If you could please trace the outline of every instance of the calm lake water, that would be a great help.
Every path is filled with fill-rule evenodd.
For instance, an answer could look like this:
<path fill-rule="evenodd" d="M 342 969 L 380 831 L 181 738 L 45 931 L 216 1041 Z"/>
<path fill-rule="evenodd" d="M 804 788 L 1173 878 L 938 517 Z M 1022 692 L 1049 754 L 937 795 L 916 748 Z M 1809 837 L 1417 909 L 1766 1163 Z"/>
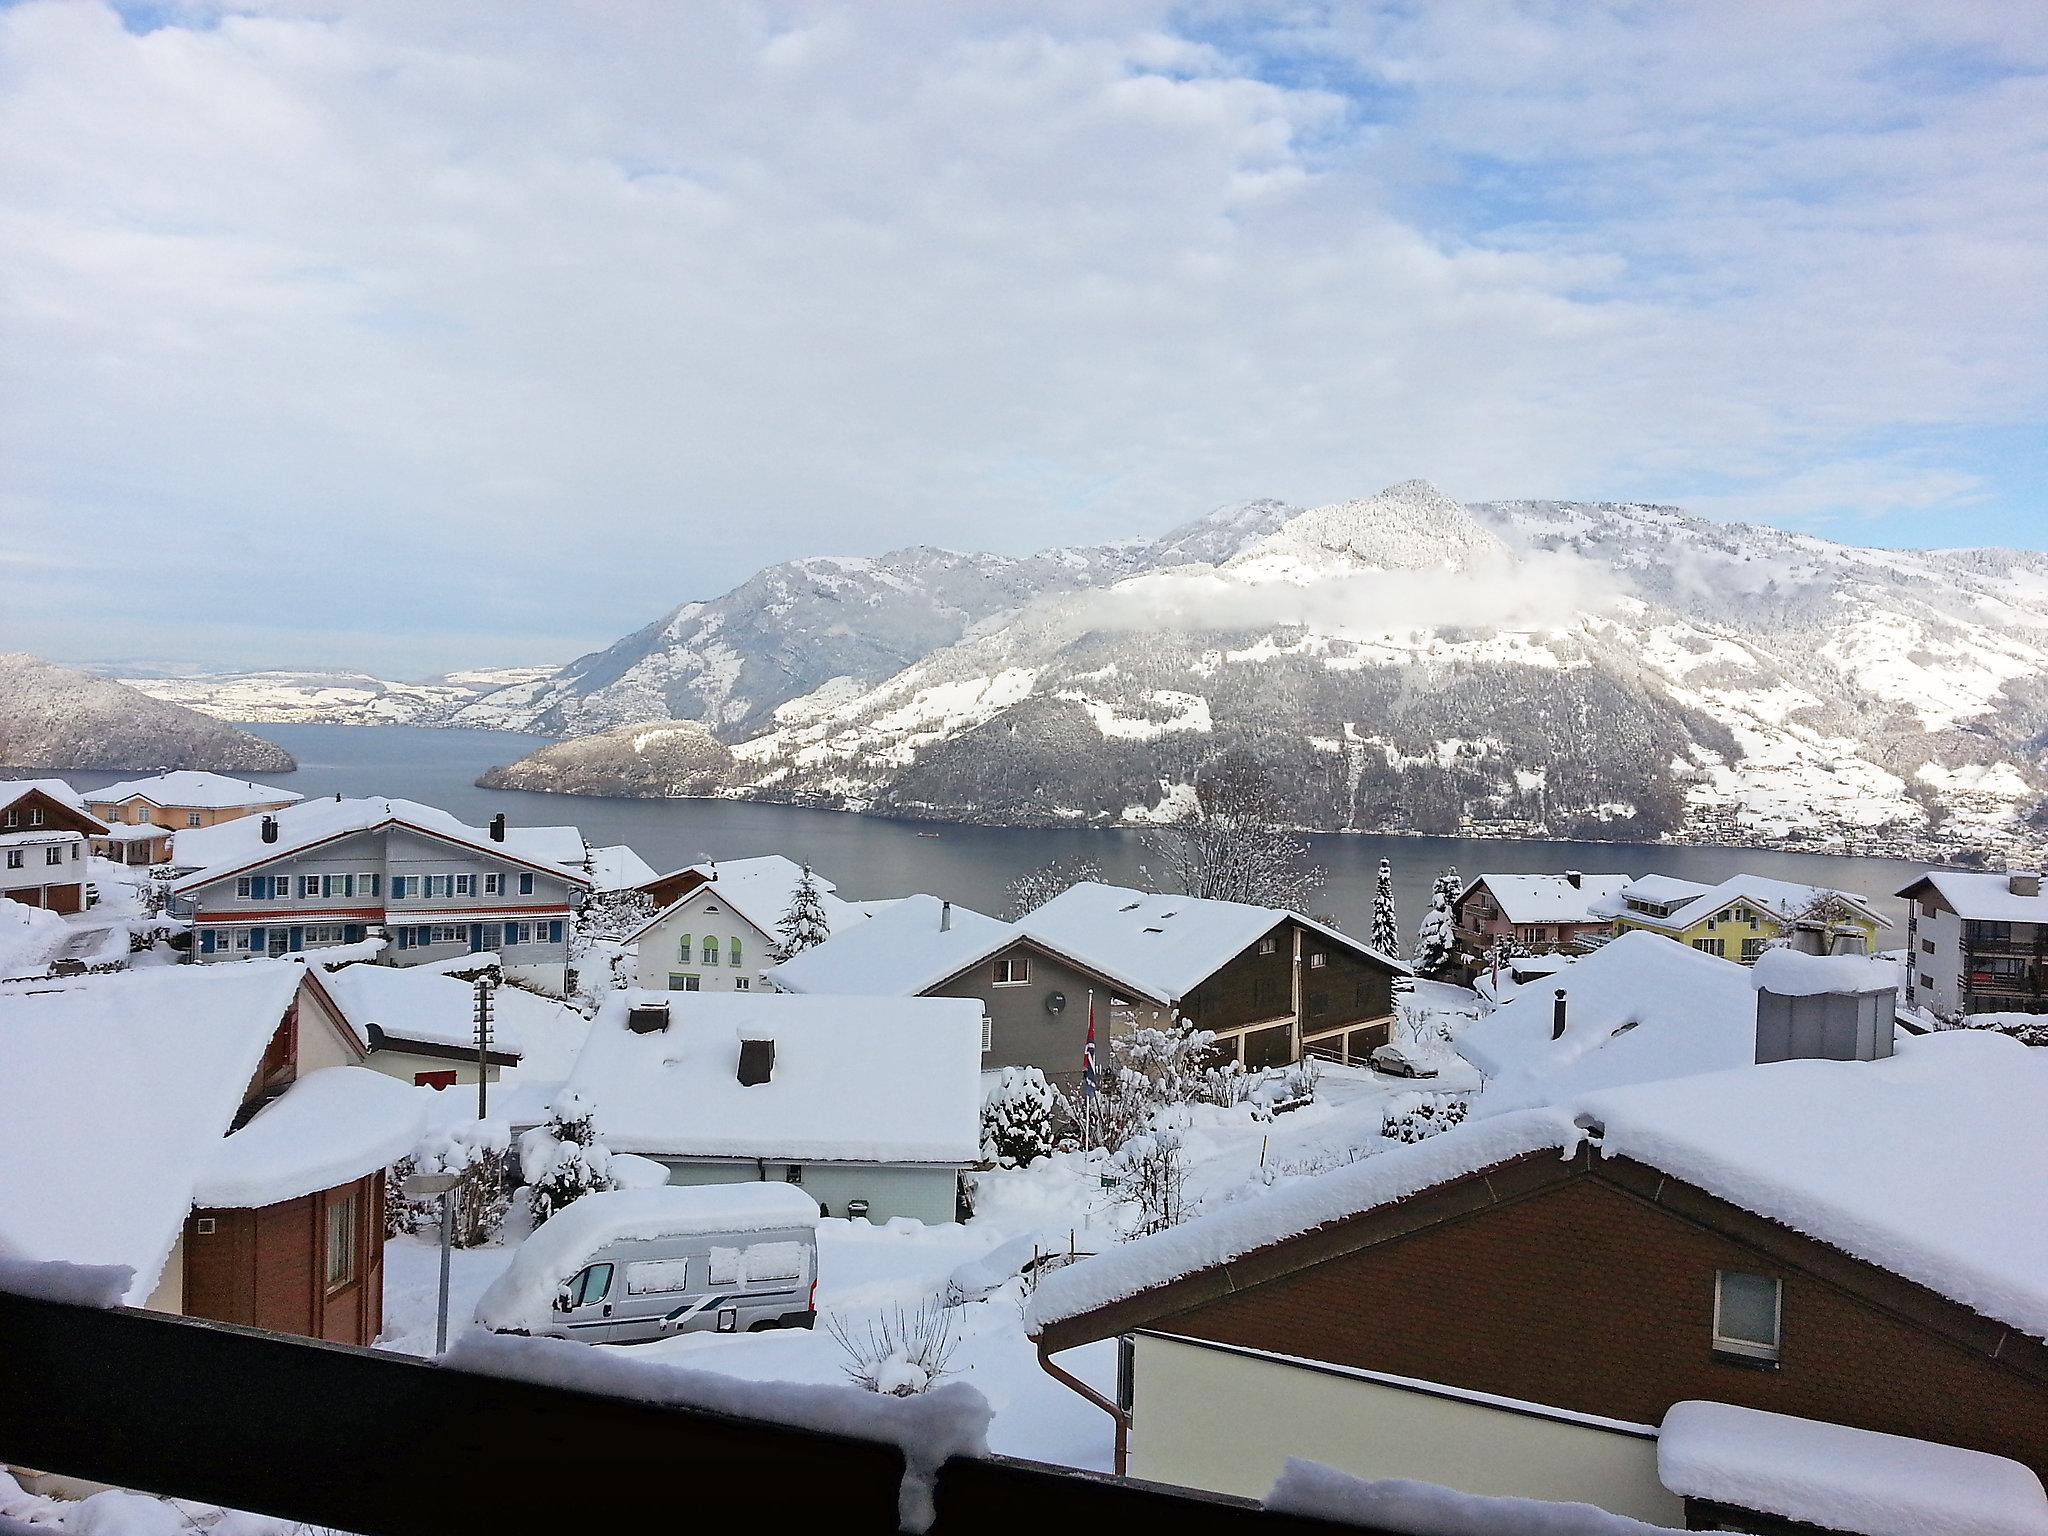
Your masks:
<path fill-rule="evenodd" d="M 1114 882 L 1140 883 L 1147 855 L 1136 832 L 1006 829 L 914 823 L 767 804 L 616 799 L 480 789 L 472 782 L 486 768 L 522 757 L 539 741 L 512 733 L 391 726 L 266 725 L 249 728 L 294 754 L 300 770 L 273 779 L 304 794 L 393 795 L 435 804 L 477 825 L 501 809 L 514 824 L 577 824 L 592 844 L 628 843 L 659 871 L 702 860 L 779 853 L 808 861 L 850 898 L 928 891 L 1001 915 L 1008 880 L 1055 857 L 1089 855 Z M 1329 874 L 1320 906 L 1354 934 L 1367 931 L 1378 860 L 1391 859 L 1404 935 L 1412 934 L 1436 873 L 1453 864 L 1468 881 L 1479 874 L 1560 870 L 1655 872 L 1713 883 L 1740 871 L 1857 891 L 1874 898 L 1898 927 L 1880 942 L 1903 943 L 1904 906 L 1889 896 L 1921 867 L 1895 860 L 1735 849 L 1488 839 L 1332 835 L 1313 838 L 1314 858 Z M 75 774 L 66 776 L 83 790 L 129 775 Z"/>

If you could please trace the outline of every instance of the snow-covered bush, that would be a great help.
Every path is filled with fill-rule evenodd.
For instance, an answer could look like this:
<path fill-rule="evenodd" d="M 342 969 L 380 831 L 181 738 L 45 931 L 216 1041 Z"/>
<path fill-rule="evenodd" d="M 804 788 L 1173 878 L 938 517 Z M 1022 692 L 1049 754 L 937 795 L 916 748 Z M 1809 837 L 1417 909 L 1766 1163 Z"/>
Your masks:
<path fill-rule="evenodd" d="M 1942 1030 L 1965 1029 L 1989 1030 L 2009 1036 L 2028 1046 L 2048 1047 L 2048 1015 L 2005 1013 L 1958 1015 L 1936 1020 Z"/>
<path fill-rule="evenodd" d="M 1369 945 L 1384 955 L 1397 956 L 1400 948 L 1399 926 L 1393 887 L 1390 860 L 1382 859 L 1379 864 L 1373 907 Z"/>
<path fill-rule="evenodd" d="M 806 862 L 792 894 L 790 906 L 778 924 L 779 941 L 773 947 L 773 957 L 779 964 L 830 938 L 830 926 L 814 876 Z"/>
<path fill-rule="evenodd" d="M 1419 926 L 1417 944 L 1411 964 L 1420 975 L 1433 976 L 1449 968 L 1456 956 L 1456 940 L 1453 905 L 1462 893 L 1462 882 L 1452 866 L 1438 877 L 1433 887 L 1428 908 Z"/>
<path fill-rule="evenodd" d="M 617 1187 L 610 1173 L 610 1152 L 597 1140 L 592 1107 L 575 1093 L 564 1093 L 551 1105 L 549 1121 L 524 1133 L 520 1145 L 521 1173 L 529 1188 L 533 1224 L 537 1227 L 583 1195 Z"/>
<path fill-rule="evenodd" d="M 982 1160 L 1002 1167 L 1023 1167 L 1053 1151 L 1064 1110 L 1061 1097 L 1037 1067 L 1004 1067 L 985 1093 L 982 1108 Z"/>
<path fill-rule="evenodd" d="M 1181 1133 L 1172 1129 L 1157 1129 L 1127 1139 L 1110 1157 L 1107 1172 L 1122 1198 L 1137 1207 L 1137 1222 L 1129 1236 L 1140 1236 L 1178 1225 L 1185 1217 L 1183 1193 L 1186 1169 Z"/>
<path fill-rule="evenodd" d="M 469 1121 L 427 1137 L 412 1155 L 418 1171 L 425 1173 L 455 1173 L 460 1179 L 451 1197 L 451 1246 L 463 1248 L 479 1246 L 498 1239 L 509 1204 L 510 1130 L 501 1120 Z M 430 1215 L 438 1208 L 438 1200 L 427 1205 Z"/>
<path fill-rule="evenodd" d="M 416 1171 L 417 1165 L 414 1156 L 406 1155 L 384 1171 L 384 1236 L 387 1241 L 397 1236 L 415 1233 L 433 1218 L 438 1202 L 410 1200 L 403 1192 L 404 1181 Z"/>
<path fill-rule="evenodd" d="M 1381 1136 L 1404 1143 L 1415 1143 L 1451 1129 L 1464 1121 L 1468 1111 L 1468 1103 L 1463 1097 L 1449 1094 L 1402 1094 L 1390 1101 L 1383 1119 Z"/>
<path fill-rule="evenodd" d="M 571 933 L 569 949 L 572 962 L 587 951 L 595 941 L 622 940 L 640 928 L 656 914 L 653 899 L 642 891 L 629 889 L 591 893 L 577 914 Z"/>
<path fill-rule="evenodd" d="M 923 1393 L 944 1376 L 956 1346 L 952 1315 L 941 1299 L 932 1296 L 908 1313 L 899 1305 L 871 1320 L 864 1330 L 857 1332 L 835 1315 L 828 1327 L 848 1358 L 843 1370 L 854 1383 L 876 1393 L 901 1397 Z"/>

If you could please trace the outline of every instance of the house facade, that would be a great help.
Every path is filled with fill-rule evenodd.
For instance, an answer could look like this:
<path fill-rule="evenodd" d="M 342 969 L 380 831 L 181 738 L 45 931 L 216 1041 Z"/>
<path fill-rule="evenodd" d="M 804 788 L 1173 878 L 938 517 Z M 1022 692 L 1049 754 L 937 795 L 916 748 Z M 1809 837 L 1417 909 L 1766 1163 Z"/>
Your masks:
<path fill-rule="evenodd" d="M 763 857 L 702 864 L 671 873 L 640 888 L 649 894 L 668 893 L 661 910 L 627 939 L 636 945 L 638 984 L 648 990 L 746 992 L 763 987 L 761 971 L 772 963 L 781 925 L 805 867 L 778 854 Z M 831 933 L 839 934 L 861 923 L 866 913 L 837 897 L 833 883 L 811 873 Z"/>
<path fill-rule="evenodd" d="M 1946 1017 L 1995 1013 L 2048 1013 L 2048 896 L 2044 896 L 2038 872 L 1994 873 L 1931 871 L 1896 893 L 1908 901 L 1908 966 L 1904 993 L 1907 1004 Z"/>
<path fill-rule="evenodd" d="M 1648 931 L 1741 964 L 1751 964 L 1775 941 L 1782 938 L 1817 953 L 1871 953 L 1876 949 L 1878 933 L 1888 925 L 1862 895 L 1752 876 L 1737 876 L 1712 887 L 1660 874 L 1636 879 L 1598 907 L 1613 919 L 1617 932 Z"/>
<path fill-rule="evenodd" d="M 367 1053 L 365 1066 L 411 1085 L 438 1090 L 497 1081 L 501 1071 L 522 1061 L 520 1044 L 539 1018 L 552 1025 L 567 1006 L 514 988 L 490 988 L 491 1027 L 485 1049 L 476 1046 L 476 989 L 473 984 L 432 970 L 353 963 L 328 971 L 310 966 L 301 1006 L 324 1015 L 336 1027 L 351 1034 Z"/>
<path fill-rule="evenodd" d="M 1481 876 L 1468 885 L 1452 907 L 1458 946 L 1476 964 L 1503 943 L 1531 954 L 1582 952 L 1613 935 L 1616 920 L 1606 908 L 1633 880 L 1629 875 L 1568 871 L 1562 874 L 1498 874 Z"/>
<path fill-rule="evenodd" d="M 176 858 L 208 860 L 173 882 L 171 911 L 196 925 L 195 957 L 204 962 L 315 951 L 383 936 L 382 963 L 410 966 L 488 952 L 500 954 L 505 974 L 558 994 L 565 990 L 568 934 L 574 907 L 588 888 L 589 878 L 496 817 L 488 829 L 471 828 L 436 810 L 402 801 L 344 801 L 337 798 L 237 821 L 180 839 Z"/>
<path fill-rule="evenodd" d="M 85 808 L 109 828 L 106 836 L 95 840 L 94 851 L 119 863 L 154 866 L 168 862 L 173 834 L 180 830 L 198 830 L 247 815 L 281 810 L 305 798 L 297 792 L 208 772 L 180 770 L 121 782 L 88 793 Z"/>
<path fill-rule="evenodd" d="M 88 856 L 91 839 L 105 834 L 107 829 L 61 779 L 0 781 L 0 897 L 63 914 L 81 913 L 88 904 Z"/>

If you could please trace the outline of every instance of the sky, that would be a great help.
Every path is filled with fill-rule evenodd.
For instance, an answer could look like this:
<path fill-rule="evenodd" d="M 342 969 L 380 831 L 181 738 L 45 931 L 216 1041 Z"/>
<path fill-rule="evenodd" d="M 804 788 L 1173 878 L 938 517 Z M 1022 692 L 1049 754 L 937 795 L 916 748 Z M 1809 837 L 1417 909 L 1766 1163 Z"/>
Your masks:
<path fill-rule="evenodd" d="M 1110 0 L 904 4 L 184 3 L 0 3 L 0 648 L 127 665 L 356 666 L 395 676 L 568 659 L 782 559 L 928 543 L 1011 552 L 1155 533 L 1217 505 L 1261 495 L 1315 506 L 1420 476 L 1459 498 L 1647 499 L 1871 545 L 2048 544 L 2048 6 L 1995 3 L 1166 5 Z"/>

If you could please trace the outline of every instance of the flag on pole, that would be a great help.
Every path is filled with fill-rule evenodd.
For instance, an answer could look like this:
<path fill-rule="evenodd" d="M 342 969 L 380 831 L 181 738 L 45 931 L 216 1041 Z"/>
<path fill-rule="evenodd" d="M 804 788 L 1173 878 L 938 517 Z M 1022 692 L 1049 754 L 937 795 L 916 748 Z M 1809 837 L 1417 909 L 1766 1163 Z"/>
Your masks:
<path fill-rule="evenodd" d="M 1082 1082 L 1083 1099 L 1091 1099 L 1096 1096 L 1098 1089 L 1098 1073 L 1096 1055 L 1095 1011 L 1092 990 L 1088 994 L 1088 1018 Z"/>

